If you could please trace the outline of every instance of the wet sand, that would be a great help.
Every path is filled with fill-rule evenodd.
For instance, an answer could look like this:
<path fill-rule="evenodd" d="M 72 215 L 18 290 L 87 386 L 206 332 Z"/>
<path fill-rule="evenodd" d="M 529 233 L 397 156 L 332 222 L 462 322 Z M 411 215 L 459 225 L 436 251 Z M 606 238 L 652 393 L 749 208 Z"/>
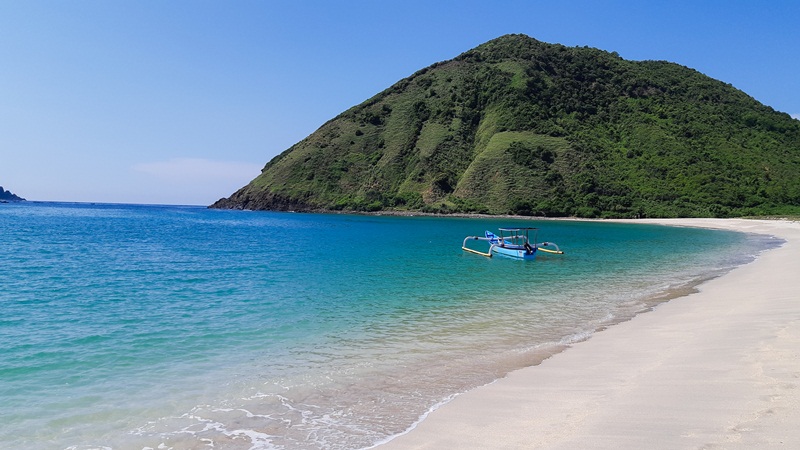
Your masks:
<path fill-rule="evenodd" d="M 699 286 L 699 292 L 671 300 L 646 313 L 602 331 L 537 365 L 513 372 L 503 379 L 458 396 L 433 412 L 410 431 L 377 448 L 381 450 L 406 449 L 559 449 L 792 448 L 800 442 L 800 222 L 775 220 L 717 219 L 634 220 L 630 222 L 713 228 L 768 234 L 785 239 L 785 245 L 763 253 L 754 261 Z"/>

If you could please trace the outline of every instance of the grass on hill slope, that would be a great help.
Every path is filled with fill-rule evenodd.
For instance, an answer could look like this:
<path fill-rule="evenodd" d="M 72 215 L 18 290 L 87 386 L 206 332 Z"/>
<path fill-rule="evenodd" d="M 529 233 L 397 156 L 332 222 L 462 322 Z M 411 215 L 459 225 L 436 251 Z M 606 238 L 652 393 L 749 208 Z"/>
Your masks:
<path fill-rule="evenodd" d="M 454 58 L 421 70 L 324 124 L 321 128 L 268 163 L 259 178 L 213 206 L 250 209 L 375 211 L 386 210 L 595 217 L 669 217 L 800 214 L 800 122 L 761 104 L 739 90 L 683 66 L 661 61 L 629 62 L 612 53 L 590 48 L 574 48 L 544 43 L 520 34 L 500 37 Z"/>

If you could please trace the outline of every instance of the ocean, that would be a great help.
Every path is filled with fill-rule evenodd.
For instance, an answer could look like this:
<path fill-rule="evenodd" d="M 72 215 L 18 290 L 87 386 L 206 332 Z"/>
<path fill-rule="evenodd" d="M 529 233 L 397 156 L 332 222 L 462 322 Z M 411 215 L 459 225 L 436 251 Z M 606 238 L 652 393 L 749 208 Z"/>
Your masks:
<path fill-rule="evenodd" d="M 777 239 L 733 232 L 606 222 L 480 218 L 379 216 L 210 210 L 200 207 L 25 202 L 0 205 L 0 447 L 34 449 L 367 449 L 413 427 L 427 413 L 460 393 L 491 382 L 513 370 L 532 365 L 599 330 L 629 318 L 753 258 L 762 250 L 781 244 Z M 461 251 L 463 237 L 511 226 L 538 226 L 538 240 L 558 243 L 565 255 L 541 255 L 534 261 L 482 257 Z"/>

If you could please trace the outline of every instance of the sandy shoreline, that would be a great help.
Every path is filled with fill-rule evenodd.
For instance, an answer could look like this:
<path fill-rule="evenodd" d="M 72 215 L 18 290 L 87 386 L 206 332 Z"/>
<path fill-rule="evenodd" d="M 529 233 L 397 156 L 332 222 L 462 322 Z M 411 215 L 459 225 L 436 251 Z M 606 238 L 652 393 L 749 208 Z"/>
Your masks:
<path fill-rule="evenodd" d="M 800 441 L 800 241 L 800 222 L 738 219 L 665 219 L 630 221 L 722 229 L 775 235 L 787 241 L 782 247 L 764 253 L 753 262 L 700 286 L 697 293 L 671 300 L 648 313 L 609 328 L 534 367 L 519 370 L 494 383 L 461 395 L 433 412 L 414 429 L 380 446 L 379 450 L 406 449 L 479 448 L 505 449 L 648 448 L 791 448 Z"/>

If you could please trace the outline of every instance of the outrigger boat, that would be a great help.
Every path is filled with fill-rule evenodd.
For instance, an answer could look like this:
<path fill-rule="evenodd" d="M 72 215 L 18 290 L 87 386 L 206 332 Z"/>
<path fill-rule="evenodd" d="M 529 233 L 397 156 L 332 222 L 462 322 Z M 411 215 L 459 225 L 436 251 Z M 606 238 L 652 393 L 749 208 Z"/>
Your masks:
<path fill-rule="evenodd" d="M 487 257 L 491 257 L 495 254 L 516 258 L 531 260 L 535 259 L 537 251 L 556 254 L 564 254 L 555 243 L 549 242 L 536 243 L 536 239 L 538 228 L 532 227 L 525 227 L 523 228 L 499 228 L 499 236 L 487 230 L 484 236 L 468 236 L 463 240 L 462 249 L 465 251 Z M 476 240 L 485 241 L 490 244 L 489 249 L 486 253 L 467 247 L 467 241 Z M 532 229 L 534 233 L 534 238 L 532 242 L 529 238 L 529 233 Z"/>

